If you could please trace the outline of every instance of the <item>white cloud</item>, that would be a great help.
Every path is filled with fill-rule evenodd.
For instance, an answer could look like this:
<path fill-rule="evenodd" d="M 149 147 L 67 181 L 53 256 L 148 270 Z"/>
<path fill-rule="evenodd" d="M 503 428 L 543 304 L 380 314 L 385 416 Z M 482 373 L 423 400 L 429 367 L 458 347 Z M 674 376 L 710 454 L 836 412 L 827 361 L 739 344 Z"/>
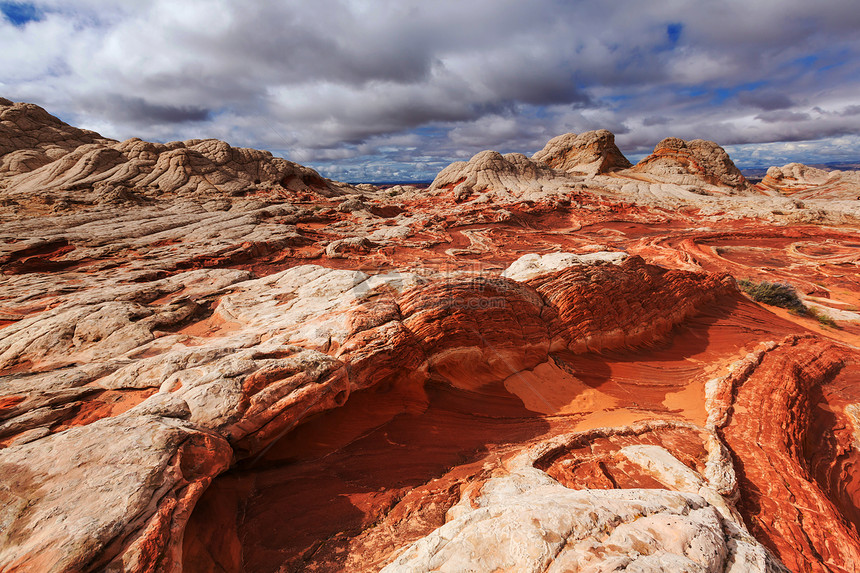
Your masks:
<path fill-rule="evenodd" d="M 408 170 L 407 156 L 455 159 L 487 147 L 531 152 L 557 133 L 605 127 L 616 132 L 624 152 L 638 154 L 666 136 L 701 137 L 728 144 L 810 139 L 816 141 L 799 153 L 830 152 L 823 142 L 860 128 L 860 114 L 841 114 L 860 102 L 860 14 L 854 0 L 832 0 L 821 5 L 798 0 L 704 2 L 673 0 L 648 6 L 636 1 L 596 2 L 489 0 L 423 2 L 418 0 L 204 1 L 38 0 L 43 19 L 18 27 L 0 18 L 0 86 L 5 97 L 39 103 L 66 120 L 120 139 L 134 135 L 159 140 L 214 136 L 235 144 L 267 148 L 336 171 L 338 161 L 363 161 L 374 169 Z M 413 136 L 415 128 L 431 129 L 434 136 Z M 412 151 L 388 149 L 404 145 L 399 138 L 409 139 Z"/>

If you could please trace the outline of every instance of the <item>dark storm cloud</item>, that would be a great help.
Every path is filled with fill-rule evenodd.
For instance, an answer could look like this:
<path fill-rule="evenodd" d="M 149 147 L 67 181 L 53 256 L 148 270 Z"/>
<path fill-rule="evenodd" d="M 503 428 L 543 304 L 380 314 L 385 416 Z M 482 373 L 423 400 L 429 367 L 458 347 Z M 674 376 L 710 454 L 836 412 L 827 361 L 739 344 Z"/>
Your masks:
<path fill-rule="evenodd" d="M 785 110 L 780 110 L 776 111 L 771 111 L 759 114 L 754 118 L 769 123 L 791 123 L 805 121 L 811 118 L 810 114 L 806 113 L 801 113 Z"/>
<path fill-rule="evenodd" d="M 667 136 L 715 138 L 721 144 L 802 140 L 860 132 L 860 113 L 855 94 L 860 90 L 860 15 L 855 0 L 835 0 L 814 4 L 804 0 L 727 0 L 717 3 L 675 0 L 644 6 L 640 1 L 482 0 L 342 0 L 241 2 L 237 0 L 130 3 L 107 0 L 41 0 L 20 4 L 36 17 L 22 24 L 0 19 L 0 92 L 7 97 L 38 102 L 68 120 L 119 138 L 135 136 L 163 140 L 205 136 L 220 137 L 237 144 L 266 148 L 335 172 L 353 160 L 350 169 L 382 170 L 388 161 L 401 167 L 409 154 L 428 169 L 445 160 L 460 159 L 486 147 L 533 152 L 554 135 L 604 127 L 615 131 L 626 152 L 640 152 Z"/>
<path fill-rule="evenodd" d="M 105 96 L 94 98 L 84 103 L 85 107 L 93 113 L 99 113 L 105 118 L 121 122 L 127 122 L 142 125 L 154 123 L 164 123 L 168 124 L 205 121 L 209 119 L 211 111 L 204 108 L 193 106 L 176 106 L 152 104 L 141 98 L 124 96 L 116 94 L 110 94 Z"/>
<path fill-rule="evenodd" d="M 647 126 L 664 125 L 670 123 L 670 119 L 666 117 L 662 116 L 647 116 L 642 121 L 643 126 L 649 127 Z"/>
<path fill-rule="evenodd" d="M 763 92 L 743 92 L 738 95 L 738 101 L 743 104 L 748 105 L 766 111 L 780 110 L 792 107 L 794 103 L 790 97 L 784 93 L 761 91 Z"/>

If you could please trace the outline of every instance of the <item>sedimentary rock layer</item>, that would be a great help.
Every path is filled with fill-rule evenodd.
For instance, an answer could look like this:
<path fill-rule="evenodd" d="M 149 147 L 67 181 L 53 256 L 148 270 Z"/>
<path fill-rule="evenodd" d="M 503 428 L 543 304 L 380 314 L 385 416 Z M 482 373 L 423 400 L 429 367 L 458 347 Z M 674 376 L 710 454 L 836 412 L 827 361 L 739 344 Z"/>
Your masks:
<path fill-rule="evenodd" d="M 705 275 L 659 271 L 632 257 L 619 264 L 579 265 L 552 277 L 557 297 L 548 300 L 530 286 L 507 279 L 465 275 L 446 278 L 412 276 L 402 273 L 375 276 L 311 266 L 297 267 L 265 278 L 231 283 L 206 320 L 213 332 L 203 337 L 182 333 L 195 326 L 197 302 L 189 299 L 184 312 L 176 313 L 177 304 L 126 302 L 82 302 L 42 313 L 1 330 L 4 367 L 7 371 L 26 366 L 30 374 L 11 377 L 5 395 L 6 464 L 20 464 L 23 458 L 51 463 L 57 473 L 40 474 L 41 489 L 58 491 L 22 508 L 16 502 L 5 517 L 13 529 L 24 528 L 43 511 L 67 523 L 73 517 L 57 510 L 101 512 L 99 503 L 88 509 L 61 493 L 68 470 L 55 452 L 60 440 L 71 464 L 81 462 L 73 443 L 91 449 L 92 436 L 119 431 L 135 444 L 149 439 L 150 424 L 134 417 L 139 411 L 177 432 L 202 432 L 218 442 L 217 456 L 196 462 L 212 469 L 183 479 L 209 479 L 226 467 L 226 459 L 251 456 L 314 413 L 342 405 L 354 391 L 411 377 L 413 385 L 438 378 L 457 388 L 474 389 L 545 361 L 551 347 L 606 349 L 642 341 L 642 333 L 654 328 L 651 338 L 672 324 L 618 308 L 597 322 L 585 319 L 600 308 L 601 291 L 623 285 L 627 277 L 649 276 L 626 302 L 642 310 L 657 301 L 675 300 L 675 306 L 696 305 L 692 290 L 714 297 L 727 287 Z M 131 484 L 151 513 L 139 509 L 111 517 L 126 544 L 106 543 L 83 552 L 72 548 L 94 534 L 88 528 L 76 528 L 64 571 L 86 562 L 105 562 L 116 559 L 149 563 L 177 550 L 173 536 L 161 535 L 163 546 L 154 556 L 142 554 L 150 526 L 139 525 L 161 516 L 181 530 L 187 515 L 175 503 L 165 510 L 152 503 L 162 497 L 162 486 L 152 483 L 164 461 L 141 462 L 120 465 L 124 470 L 110 477 Z M 80 416 L 94 392 L 145 390 L 156 392 L 118 417 Z M 9 537 L 3 554 L 7 565 L 49 549 L 35 538 Z M 111 459 L 98 457 L 81 469 L 83 483 L 102 479 Z M 43 374 L 63 367 L 68 386 L 85 392 L 59 392 Z M 9 494 L 15 499 L 28 499 L 24 483 Z M 45 385 L 41 401 L 31 399 L 39 381 Z M 172 450 L 153 447 L 153 454 L 174 458 Z M 186 323 L 187 327 L 158 335 L 156 330 Z M 61 535 L 48 528 L 45 534 L 51 544 Z M 80 424 L 84 426 L 53 435 L 52 431 Z M 208 293 L 218 282 L 206 284 L 198 296 Z M 580 325 L 576 331 L 560 327 L 571 322 Z M 135 450 L 117 441 L 120 453 Z M 51 416 L 39 415 L 39 408 L 49 408 Z M 574 310 L 588 315 L 571 318 Z M 682 320 L 684 312 L 666 321 Z M 144 472 L 138 484 L 132 476 Z M 600 290 L 577 287 L 592 284 Z"/>
<path fill-rule="evenodd" d="M 651 158 L 629 169 L 607 131 L 557 137 L 533 158 L 487 152 L 442 171 L 431 189 L 339 185 L 261 151 L 235 149 L 213 139 L 170 144 L 111 141 L 64 124 L 37 107 L 3 101 L 0 213 L 0 569 L 14 571 L 367 571 L 490 570 L 853 571 L 860 554 L 857 465 L 860 272 L 858 205 L 845 193 L 853 179 L 786 166 L 754 189 L 742 180 L 717 144 L 665 140 Z M 789 283 L 810 311 L 803 315 L 755 303 L 738 291 L 735 279 Z"/>
<path fill-rule="evenodd" d="M 663 140 L 657 144 L 652 154 L 646 157 L 632 168 L 632 172 L 645 173 L 657 177 L 685 177 L 684 182 L 693 182 L 697 179 L 703 179 L 715 185 L 721 185 L 745 191 L 750 185 L 731 160 L 725 150 L 716 143 L 699 139 L 690 141 L 670 137 Z"/>
<path fill-rule="evenodd" d="M 796 197 L 800 199 L 839 199 L 856 200 L 860 199 L 858 192 L 860 185 L 860 176 L 857 172 L 827 171 L 797 163 L 791 163 L 781 167 L 770 167 L 761 183 L 763 187 L 775 190 L 781 194 Z"/>
<path fill-rule="evenodd" d="M 503 155 L 494 151 L 487 150 L 476 154 L 467 162 L 454 162 L 438 174 L 431 185 L 430 190 L 450 189 L 455 199 L 459 201 L 467 199 L 474 193 L 492 190 L 505 191 L 521 196 L 524 189 L 540 188 L 542 182 L 555 180 L 558 176 L 552 169 L 543 163 L 534 161 L 521 154 L 513 153 Z"/>
<path fill-rule="evenodd" d="M 172 142 L 165 144 L 148 142 L 135 138 L 120 142 L 102 138 L 99 134 L 70 127 L 37 106 L 1 100 L 0 105 L 0 161 L 0 188 L 5 201 L 24 202 L 38 199 L 63 211 L 76 203 L 139 203 L 164 197 L 242 194 L 257 188 L 302 191 L 310 189 L 326 195 L 340 194 L 339 188 L 311 169 L 273 156 L 270 152 L 244 148 L 234 148 L 225 142 L 213 139 Z"/>
<path fill-rule="evenodd" d="M 577 134 L 570 133 L 558 136 L 550 140 L 543 149 L 535 153 L 532 158 L 537 161 L 545 163 L 555 169 L 575 174 L 595 175 L 619 170 L 631 167 L 631 164 L 616 146 L 613 134 L 607 130 L 598 130 Z"/>

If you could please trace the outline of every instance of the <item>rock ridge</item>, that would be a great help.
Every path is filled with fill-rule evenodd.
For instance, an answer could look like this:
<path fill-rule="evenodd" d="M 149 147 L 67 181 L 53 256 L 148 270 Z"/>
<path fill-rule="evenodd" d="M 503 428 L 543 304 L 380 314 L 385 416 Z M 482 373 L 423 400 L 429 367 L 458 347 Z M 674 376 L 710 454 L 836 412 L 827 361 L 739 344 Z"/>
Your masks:
<path fill-rule="evenodd" d="M 533 157 L 485 151 L 442 172 L 434 187 L 350 185 L 329 181 L 300 166 L 280 172 L 281 159 L 210 139 L 159 144 L 133 139 L 121 143 L 66 125 L 39 108 L 0 99 L 8 153 L 0 155 L 0 556 L 0 570 L 225 572 L 430 570 L 605 571 L 851 571 L 860 558 L 860 447 L 860 268 L 857 183 L 849 172 L 818 172 L 798 164 L 773 169 L 759 185 L 731 186 L 733 173 L 715 144 L 665 140 L 644 170 L 628 167 L 607 130 L 556 137 Z M 756 291 L 757 304 L 736 283 L 782 283 L 808 311 L 795 315 Z"/>
<path fill-rule="evenodd" d="M 0 103 L 0 175 L 4 175 L 5 197 L 14 200 L 51 195 L 51 200 L 100 202 L 142 198 L 224 196 L 246 193 L 253 189 L 276 188 L 294 192 L 311 190 L 328 196 L 342 194 L 342 189 L 309 168 L 272 156 L 271 152 L 245 148 L 234 148 L 225 142 L 214 139 L 196 139 L 160 144 L 134 138 L 121 142 L 104 138 L 97 133 L 70 127 L 35 104 Z"/>

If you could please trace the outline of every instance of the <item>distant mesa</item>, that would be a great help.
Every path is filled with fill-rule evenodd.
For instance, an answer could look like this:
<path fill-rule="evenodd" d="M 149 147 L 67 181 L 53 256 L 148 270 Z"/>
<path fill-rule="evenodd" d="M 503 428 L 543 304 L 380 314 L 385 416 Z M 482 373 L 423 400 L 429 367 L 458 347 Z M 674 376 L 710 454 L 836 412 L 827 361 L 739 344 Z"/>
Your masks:
<path fill-rule="evenodd" d="M 633 172 L 647 174 L 658 179 L 663 179 L 680 184 L 696 184 L 702 180 L 714 185 L 731 187 L 740 190 L 748 190 L 751 186 L 723 148 L 714 142 L 698 139 L 687 141 L 678 138 L 670 137 L 659 142 L 651 155 L 646 157 L 630 170 Z"/>
<path fill-rule="evenodd" d="M 569 133 L 555 137 L 548 142 L 544 148 L 533 155 L 532 159 L 542 162 L 555 169 L 577 175 L 597 175 L 631 167 L 631 164 L 616 146 L 614 134 L 607 130 L 603 129 L 579 134 Z"/>

